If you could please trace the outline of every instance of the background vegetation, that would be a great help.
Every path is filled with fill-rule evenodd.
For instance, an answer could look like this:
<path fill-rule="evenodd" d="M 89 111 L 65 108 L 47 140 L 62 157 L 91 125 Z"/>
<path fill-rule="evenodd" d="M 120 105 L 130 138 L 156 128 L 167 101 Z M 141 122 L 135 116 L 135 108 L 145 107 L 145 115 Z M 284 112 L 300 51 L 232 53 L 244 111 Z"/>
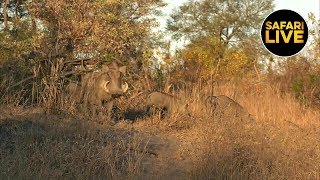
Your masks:
<path fill-rule="evenodd" d="M 180 173 L 191 179 L 290 179 L 316 179 L 320 177 L 319 121 L 320 93 L 320 21 L 311 13 L 308 19 L 310 32 L 309 41 L 303 52 L 295 56 L 287 58 L 275 57 L 266 52 L 260 41 L 259 28 L 266 15 L 272 11 L 274 6 L 272 0 L 239 0 L 235 1 L 221 0 L 188 1 L 173 12 L 167 22 L 166 30 L 163 34 L 153 31 L 158 25 L 157 19 L 161 14 L 161 8 L 167 5 L 161 0 L 67 0 L 2 0 L 0 4 L 0 121 L 0 177 L 11 178 L 112 178 L 171 177 L 180 177 Z M 93 123 L 90 119 L 83 118 L 80 110 L 64 101 L 64 88 L 69 82 L 81 80 L 81 76 L 92 69 L 99 69 L 102 64 L 109 64 L 114 61 L 121 65 L 127 65 L 128 71 L 125 78 L 130 87 L 128 93 L 117 101 L 118 119 L 131 119 L 132 114 L 144 111 L 143 98 L 139 93 L 148 90 L 158 90 L 165 91 L 167 86 L 172 85 L 172 93 L 191 102 L 190 111 L 191 116 L 173 117 L 162 121 L 156 116 L 134 118 L 135 122 L 131 124 L 122 121 L 112 128 Z M 225 94 L 237 101 L 255 117 L 256 121 L 246 128 L 216 122 L 205 109 L 202 97 Z M 182 147 L 160 151 L 166 155 L 159 156 L 153 167 L 145 160 L 146 156 L 153 155 L 144 144 L 145 135 L 141 138 L 132 134 L 149 134 L 167 139 L 174 139 Z M 169 48 L 176 39 L 188 42 L 186 46 L 175 50 Z M 186 171 L 173 171 L 170 165 L 173 154 L 176 161 L 174 166 L 179 165 Z M 161 168 L 152 175 L 143 170 Z M 169 36 L 171 41 L 165 39 Z"/>

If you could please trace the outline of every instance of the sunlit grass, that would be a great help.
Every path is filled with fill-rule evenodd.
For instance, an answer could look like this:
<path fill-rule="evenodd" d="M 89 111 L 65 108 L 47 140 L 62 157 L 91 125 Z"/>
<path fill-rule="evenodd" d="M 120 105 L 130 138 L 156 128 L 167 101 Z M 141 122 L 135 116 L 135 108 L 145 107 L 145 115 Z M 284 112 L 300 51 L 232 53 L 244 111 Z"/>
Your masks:
<path fill-rule="evenodd" d="M 176 91 L 176 95 L 190 102 L 188 114 L 175 115 L 170 118 L 161 118 L 159 114 L 148 115 L 144 114 L 144 95 L 129 103 L 124 99 L 115 104 L 120 107 L 119 114 L 134 110 L 141 114 L 131 123 L 121 119 L 115 126 L 110 126 L 98 124 L 94 121 L 76 116 L 76 109 L 72 109 L 72 118 L 67 115 L 50 115 L 23 109 L 5 105 L 2 110 L 0 129 L 0 178 L 17 179 L 34 178 L 41 179 L 54 178 L 99 179 L 103 178 L 120 179 L 127 178 L 132 179 L 144 177 L 170 178 L 181 177 L 190 179 L 319 179 L 320 166 L 319 127 L 320 111 L 303 106 L 297 102 L 293 96 L 279 91 L 277 87 L 266 84 L 256 84 L 248 82 L 234 84 L 230 83 L 222 84 L 214 87 L 214 95 L 226 95 L 237 101 L 256 119 L 252 123 L 242 123 L 238 117 L 226 116 L 219 119 L 209 114 L 203 101 L 210 91 L 205 88 L 194 87 L 186 91 Z M 147 148 L 141 148 L 143 141 L 133 134 L 137 134 L 145 136 L 150 135 L 162 138 L 168 143 L 165 147 L 157 150 L 159 154 L 154 157 L 155 164 L 144 165 Z M 175 166 L 183 172 L 183 176 L 175 172 Z M 149 174 L 145 167 L 160 174 Z M 162 167 L 157 171 L 153 170 Z"/>

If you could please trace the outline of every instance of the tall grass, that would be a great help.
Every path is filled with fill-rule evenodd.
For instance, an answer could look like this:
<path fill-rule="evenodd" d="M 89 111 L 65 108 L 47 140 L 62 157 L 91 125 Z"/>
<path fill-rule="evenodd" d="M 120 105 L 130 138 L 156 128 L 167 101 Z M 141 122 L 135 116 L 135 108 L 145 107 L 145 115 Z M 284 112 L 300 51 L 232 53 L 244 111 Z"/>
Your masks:
<path fill-rule="evenodd" d="M 144 114 L 144 95 L 127 102 L 123 97 L 117 104 L 120 114 L 130 114 L 135 120 L 132 124 L 119 122 L 115 127 L 109 127 L 79 118 L 73 119 L 69 116 L 39 114 L 30 116 L 22 113 L 18 116 L 13 112 L 5 117 L 2 113 L 0 128 L 0 178 L 37 178 L 41 179 L 52 178 L 74 178 L 78 179 L 107 178 L 115 179 L 132 178 L 142 178 L 149 174 L 144 172 L 142 164 L 146 164 L 145 153 L 137 149 L 143 142 L 129 134 L 136 133 L 160 137 L 168 143 L 163 149 L 155 149 L 159 155 L 153 164 L 147 166 L 147 168 L 160 169 L 150 177 L 164 178 L 203 179 L 320 179 L 320 144 L 319 140 L 320 112 L 316 109 L 309 108 L 301 104 L 289 93 L 281 92 L 279 87 L 265 83 L 256 83 L 250 81 L 232 82 L 217 84 L 213 89 L 213 95 L 225 95 L 231 97 L 246 109 L 256 120 L 249 123 L 243 123 L 239 117 L 225 115 L 223 119 L 218 119 L 210 114 L 204 102 L 205 97 L 211 93 L 210 85 L 196 85 L 182 91 L 175 91 L 175 95 L 189 102 L 189 114 L 175 115 L 170 118 L 161 119 L 158 113 L 149 117 Z M 76 110 L 72 108 L 73 114 L 77 114 Z M 179 175 L 178 170 L 182 172 L 183 176 Z"/>
<path fill-rule="evenodd" d="M 71 122 L 61 121 L 53 116 L 49 119 L 45 121 L 39 120 L 32 120 L 33 118 L 50 118 L 44 115 L 36 117 L 36 115 L 20 120 L 3 120 L 0 127 L 0 170 L 0 179 L 98 179 L 111 179 L 132 178 L 138 174 L 140 162 L 144 153 L 137 150 L 141 140 L 130 136 L 130 131 L 126 132 L 114 131 L 111 129 L 98 128 L 86 122 Z"/>
<path fill-rule="evenodd" d="M 225 126 L 218 123 L 214 123 L 210 118 L 206 119 L 212 124 L 207 129 L 207 140 L 204 142 L 214 142 L 212 143 L 207 143 L 205 152 L 195 165 L 192 177 L 198 179 L 300 179 L 316 179 L 320 178 L 320 146 L 319 136 L 320 114 L 319 110 L 311 109 L 299 104 L 291 94 L 281 92 L 277 86 L 273 86 L 266 84 L 256 84 L 248 82 L 234 84 L 229 83 L 218 86 L 214 89 L 215 94 L 224 94 L 234 98 L 250 112 L 257 120 L 246 129 L 241 129 L 241 127 Z M 232 132 L 236 136 L 228 136 L 227 132 Z"/>

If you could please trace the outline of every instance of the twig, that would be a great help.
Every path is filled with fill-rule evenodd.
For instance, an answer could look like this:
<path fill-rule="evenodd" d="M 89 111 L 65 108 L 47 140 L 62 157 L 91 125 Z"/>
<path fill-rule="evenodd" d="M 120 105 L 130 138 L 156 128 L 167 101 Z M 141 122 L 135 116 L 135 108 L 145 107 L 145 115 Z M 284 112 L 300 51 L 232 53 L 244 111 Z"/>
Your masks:
<path fill-rule="evenodd" d="M 142 91 L 138 93 L 131 97 L 130 97 L 129 101 L 130 101 L 134 99 L 144 93 L 144 91 Z"/>
<path fill-rule="evenodd" d="M 11 86 L 7 87 L 6 91 L 7 91 L 12 88 L 17 86 L 23 83 L 36 77 L 37 76 L 32 76 L 28 77 L 18 82 Z"/>

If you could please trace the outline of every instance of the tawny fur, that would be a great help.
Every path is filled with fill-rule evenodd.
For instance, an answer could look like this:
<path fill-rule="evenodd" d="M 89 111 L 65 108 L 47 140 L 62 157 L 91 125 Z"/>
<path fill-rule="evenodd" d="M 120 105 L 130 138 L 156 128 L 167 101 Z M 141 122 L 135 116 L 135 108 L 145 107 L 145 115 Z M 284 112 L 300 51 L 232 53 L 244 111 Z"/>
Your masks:
<path fill-rule="evenodd" d="M 164 109 L 163 108 L 167 109 L 169 115 L 171 115 L 175 113 L 182 113 L 186 111 L 188 105 L 186 102 L 179 99 L 173 96 L 166 93 L 158 92 L 156 92 L 158 91 L 150 93 L 147 97 L 146 104 L 148 107 L 153 106 Z"/>
<path fill-rule="evenodd" d="M 237 119 L 243 122 L 244 121 L 250 122 L 254 121 L 254 119 L 250 113 L 242 106 L 239 103 L 228 97 L 223 95 L 218 95 L 220 96 L 208 96 L 205 101 L 207 110 L 208 111 L 210 115 L 212 115 L 216 117 L 216 119 L 228 119 L 229 121 Z"/>

